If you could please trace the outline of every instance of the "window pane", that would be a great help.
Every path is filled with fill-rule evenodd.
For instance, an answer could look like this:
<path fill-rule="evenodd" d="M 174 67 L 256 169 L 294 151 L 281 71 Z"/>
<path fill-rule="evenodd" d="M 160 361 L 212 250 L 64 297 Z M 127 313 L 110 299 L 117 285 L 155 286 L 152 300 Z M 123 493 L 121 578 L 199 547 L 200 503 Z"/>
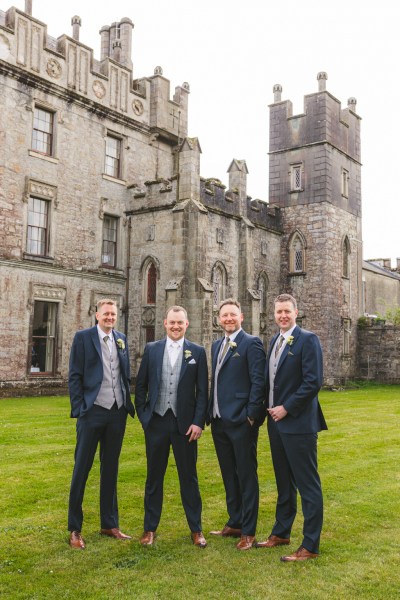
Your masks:
<path fill-rule="evenodd" d="M 31 373 L 53 373 L 55 364 L 56 321 L 58 305 L 55 303 L 49 303 L 41 301 L 35 301 L 34 306 L 31 347 L 31 365 L 30 369 Z"/>
<path fill-rule="evenodd" d="M 108 175 L 117 178 L 120 176 L 120 159 L 121 141 L 118 139 L 107 135 L 106 142 L 105 170 L 105 173 Z"/>
<path fill-rule="evenodd" d="M 154 263 L 151 263 L 148 269 L 147 276 L 147 304 L 156 304 L 156 298 L 157 276 L 156 269 Z"/>
<path fill-rule="evenodd" d="M 117 248 L 117 240 L 118 218 L 113 217 L 105 215 L 103 225 L 103 234 L 102 257 L 102 264 L 107 266 L 114 267 L 116 266 Z"/>
<path fill-rule="evenodd" d="M 53 113 L 35 107 L 34 113 L 34 117 L 32 137 L 32 148 L 37 151 L 50 155 L 52 151 L 53 120 Z"/>
<path fill-rule="evenodd" d="M 37 255 L 47 255 L 48 251 L 48 216 L 49 202 L 41 199 L 30 197 L 28 203 L 28 219 L 27 242 L 27 252 Z"/>
<path fill-rule="evenodd" d="M 155 328 L 154 326 L 150 326 L 145 328 L 145 335 L 146 343 L 152 342 L 155 341 Z"/>

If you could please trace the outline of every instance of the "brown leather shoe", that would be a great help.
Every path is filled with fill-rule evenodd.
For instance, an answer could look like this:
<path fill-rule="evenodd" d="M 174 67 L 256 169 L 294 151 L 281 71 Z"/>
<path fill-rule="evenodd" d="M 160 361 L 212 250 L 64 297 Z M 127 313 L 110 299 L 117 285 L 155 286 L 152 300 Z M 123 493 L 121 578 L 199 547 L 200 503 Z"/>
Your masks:
<path fill-rule="evenodd" d="M 85 549 L 85 543 L 82 537 L 80 532 L 76 531 L 72 531 L 70 534 L 69 543 L 70 546 L 75 549 Z"/>
<path fill-rule="evenodd" d="M 225 525 L 222 530 L 209 531 L 212 536 L 213 535 L 227 537 L 241 537 L 241 529 L 233 528 L 229 526 Z"/>
<path fill-rule="evenodd" d="M 143 546 L 152 546 L 155 540 L 155 536 L 156 536 L 155 532 L 149 531 L 145 531 L 140 539 L 140 544 Z"/>
<path fill-rule="evenodd" d="M 282 538 L 274 535 L 270 535 L 266 541 L 261 542 L 257 542 L 254 547 L 261 548 L 268 548 L 289 544 L 290 542 L 290 538 Z"/>
<path fill-rule="evenodd" d="M 239 550 L 248 550 L 252 548 L 255 544 L 255 536 L 253 536 L 241 535 L 241 538 L 236 547 Z"/>
<path fill-rule="evenodd" d="M 201 531 L 199 532 L 192 532 L 191 535 L 192 540 L 194 545 L 195 545 L 201 548 L 205 548 L 207 545 L 206 539 Z"/>
<path fill-rule="evenodd" d="M 123 533 L 117 528 L 113 528 L 111 529 L 101 529 L 100 532 L 101 535 L 105 535 L 116 539 L 120 539 L 125 540 L 132 539 L 131 536 L 127 535 Z"/>
<path fill-rule="evenodd" d="M 301 546 L 293 553 L 293 554 L 281 557 L 280 560 L 284 562 L 305 561 L 303 560 L 313 559 L 318 557 L 318 553 L 313 553 L 309 551 L 305 548 Z"/>

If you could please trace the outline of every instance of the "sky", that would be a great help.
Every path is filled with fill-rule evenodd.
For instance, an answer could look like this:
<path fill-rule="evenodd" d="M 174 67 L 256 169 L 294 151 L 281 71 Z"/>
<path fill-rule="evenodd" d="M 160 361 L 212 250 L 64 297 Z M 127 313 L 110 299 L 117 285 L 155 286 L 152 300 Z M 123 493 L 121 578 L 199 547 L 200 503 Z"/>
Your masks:
<path fill-rule="evenodd" d="M 400 55 L 400 4 L 389 0 L 334 0 L 272 1 L 254 0 L 157 0 L 99 2 L 95 0 L 70 0 L 62 2 L 51 0 L 33 0 L 33 16 L 48 25 L 48 34 L 56 38 L 63 34 L 72 35 L 71 16 L 81 16 L 80 41 L 93 49 L 95 58 L 100 59 L 100 28 L 128 16 L 134 23 L 132 42 L 133 78 L 153 76 L 155 66 L 161 66 L 165 77 L 171 81 L 171 97 L 175 88 L 185 82 L 190 83 L 189 108 L 189 136 L 198 137 L 202 149 L 201 176 L 218 178 L 227 186 L 228 180 L 227 170 L 233 158 L 246 160 L 248 169 L 247 190 L 251 197 L 268 201 L 269 104 L 273 103 L 273 84 L 282 84 L 282 100 L 292 100 L 294 115 L 303 112 L 303 96 L 318 91 L 317 73 L 324 70 L 328 75 L 326 89 L 346 107 L 349 96 L 357 99 L 357 113 L 361 118 L 363 255 L 365 259 L 391 258 L 393 268 L 400 254 L 400 210 L 399 191 L 393 188 L 397 179 L 400 135 L 398 63 Z M 25 0 L 0 0 L 0 9 L 5 11 L 12 5 L 25 10 Z"/>

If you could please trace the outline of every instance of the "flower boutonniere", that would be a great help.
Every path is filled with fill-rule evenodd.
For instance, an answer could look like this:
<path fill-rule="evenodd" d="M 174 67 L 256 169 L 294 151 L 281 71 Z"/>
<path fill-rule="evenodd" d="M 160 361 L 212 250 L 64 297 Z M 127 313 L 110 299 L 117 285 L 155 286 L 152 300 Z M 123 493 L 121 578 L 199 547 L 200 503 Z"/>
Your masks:
<path fill-rule="evenodd" d="M 294 341 L 294 336 L 291 335 L 290 337 L 289 335 L 286 341 L 286 342 L 289 346 L 293 346 L 292 345 Z"/>
<path fill-rule="evenodd" d="M 231 351 L 232 351 L 237 347 L 237 343 L 233 341 L 229 341 L 228 343 Z"/>
<path fill-rule="evenodd" d="M 192 358 L 192 352 L 190 350 L 186 350 L 184 351 L 185 361 L 187 361 Z"/>
<path fill-rule="evenodd" d="M 124 341 L 120 338 L 119 337 L 116 341 L 116 343 L 118 347 L 120 350 L 124 350 L 125 349 L 125 345 Z"/>

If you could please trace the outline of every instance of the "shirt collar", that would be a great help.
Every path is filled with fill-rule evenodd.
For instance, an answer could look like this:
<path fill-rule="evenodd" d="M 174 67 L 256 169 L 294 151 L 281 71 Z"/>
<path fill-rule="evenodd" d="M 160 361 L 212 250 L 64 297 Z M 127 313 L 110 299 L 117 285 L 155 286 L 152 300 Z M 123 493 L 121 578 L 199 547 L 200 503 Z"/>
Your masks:
<path fill-rule="evenodd" d="M 291 336 L 296 326 L 296 323 L 291 329 L 283 333 L 279 333 L 284 337 L 285 341 L 286 341 L 289 336 Z"/>
<path fill-rule="evenodd" d="M 230 340 L 230 341 L 234 341 L 237 335 L 240 333 L 241 329 L 242 328 L 238 328 L 240 329 L 229 335 L 230 336 L 225 335 L 225 340 L 228 336 Z"/>
<path fill-rule="evenodd" d="M 105 336 L 108 336 L 109 341 L 113 342 L 113 335 L 112 331 L 108 334 L 103 331 L 97 323 L 97 329 L 100 340 L 103 341 Z"/>
<path fill-rule="evenodd" d="M 178 344 L 178 347 L 181 348 L 183 347 L 185 337 L 184 339 L 184 337 L 179 340 L 173 340 L 167 336 L 167 340 L 168 346 L 169 347 L 173 346 L 174 344 Z"/>

